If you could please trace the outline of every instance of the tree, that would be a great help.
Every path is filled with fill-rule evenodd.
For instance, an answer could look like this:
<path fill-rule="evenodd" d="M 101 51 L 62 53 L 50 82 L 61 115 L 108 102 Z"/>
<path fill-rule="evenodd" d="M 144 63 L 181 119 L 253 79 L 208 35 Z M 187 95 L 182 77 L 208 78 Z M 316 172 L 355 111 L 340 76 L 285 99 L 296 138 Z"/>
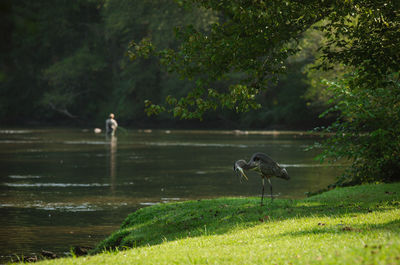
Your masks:
<path fill-rule="evenodd" d="M 254 108 L 260 107 L 255 101 L 255 96 L 276 80 L 277 75 L 285 71 L 285 60 L 298 51 L 295 45 L 306 29 L 326 16 L 327 10 L 321 9 L 318 1 L 307 1 L 305 5 L 300 1 L 189 1 L 205 8 L 211 9 L 218 13 L 220 17 L 219 22 L 213 23 L 209 31 L 202 31 L 190 26 L 176 30 L 176 37 L 183 42 L 177 51 L 165 50 L 158 53 L 168 70 L 177 72 L 181 77 L 196 80 L 197 86 L 185 97 L 179 100 L 170 96 L 167 101 L 173 114 L 182 118 L 200 118 L 204 112 L 221 106 L 239 111 L 244 111 Z M 145 45 L 149 42 L 143 42 L 132 47 L 131 52 L 132 57 L 145 54 L 152 50 L 152 46 Z M 237 83 L 227 87 L 214 88 L 215 81 L 228 79 L 233 76 L 241 76 Z M 165 108 L 149 104 L 149 112 L 157 112 Z M 187 1 L 181 1 L 182 5 L 188 5 Z M 315 10 L 321 10 L 318 14 Z"/>
<path fill-rule="evenodd" d="M 323 132 L 333 134 L 322 143 L 323 151 L 320 156 L 322 160 L 326 159 L 337 160 L 344 158 L 353 163 L 338 180 L 337 185 L 349 185 L 367 182 L 381 181 L 390 182 L 400 180 L 399 172 L 400 168 L 400 86 L 398 74 L 393 76 L 385 87 L 363 87 L 355 86 L 354 82 L 359 78 L 357 73 L 352 73 L 341 81 L 327 82 L 332 93 L 334 106 L 321 115 L 326 115 L 331 112 L 339 113 L 338 119 L 326 128 L 322 128 Z M 316 146 L 321 147 L 317 142 Z"/>
<path fill-rule="evenodd" d="M 161 48 L 172 49 L 177 47 L 178 42 L 171 33 L 172 28 L 181 25 L 192 24 L 201 29 L 206 28 L 208 24 L 214 20 L 213 15 L 202 9 L 194 9 L 192 13 L 183 12 L 182 8 L 174 2 L 169 0 L 146 0 L 140 1 L 118 0 L 107 0 L 103 10 L 105 42 L 108 48 L 109 60 L 112 76 L 112 91 L 110 95 L 110 101 L 107 107 L 118 113 L 120 117 L 126 120 L 139 120 L 146 117 L 143 111 L 145 98 L 153 97 L 155 102 L 160 103 L 166 97 L 165 93 L 178 95 L 186 92 L 193 86 L 188 82 L 182 82 L 176 75 L 163 72 L 157 58 L 139 58 L 131 64 L 126 54 L 130 39 L 141 39 L 151 36 L 154 44 Z"/>
<path fill-rule="evenodd" d="M 347 175 L 356 182 L 379 180 L 398 180 L 395 173 L 400 167 L 398 134 L 400 134 L 399 127 L 393 125 L 390 121 L 399 121 L 398 98 L 400 58 L 400 2 L 395 0 L 357 0 L 339 1 L 331 0 L 323 1 L 309 0 L 305 1 L 251 0 L 231 1 L 207 0 L 180 0 L 181 5 L 193 4 L 215 11 L 219 16 L 219 21 L 213 24 L 209 31 L 198 30 L 194 26 L 176 30 L 176 37 L 183 42 L 177 50 L 166 50 L 158 51 L 147 41 L 132 45 L 131 56 L 156 54 L 166 66 L 168 70 L 176 72 L 185 78 L 196 80 L 197 86 L 183 98 L 166 97 L 167 106 L 155 105 L 148 101 L 148 113 L 157 113 L 167 110 L 182 118 L 201 118 L 206 111 L 220 107 L 243 111 L 261 107 L 255 101 L 256 95 L 270 86 L 277 76 L 284 72 L 286 59 L 298 51 L 297 45 L 301 37 L 306 30 L 313 27 L 321 31 L 326 39 L 320 48 L 321 55 L 318 68 L 327 71 L 339 64 L 347 73 L 345 80 L 335 84 L 341 89 L 332 89 L 334 100 L 331 104 L 336 104 L 332 110 L 340 112 L 339 119 L 327 129 L 338 133 L 323 144 L 329 150 L 324 155 L 336 158 L 344 156 L 351 160 L 353 172 Z M 227 87 L 215 87 L 215 81 L 229 79 L 232 75 L 241 77 L 238 82 Z M 395 111 L 390 115 L 382 115 L 391 109 Z M 362 173 L 362 178 L 355 176 Z M 377 141 L 378 138 L 386 141 Z"/>
<path fill-rule="evenodd" d="M 145 98 L 156 95 L 155 102 L 169 94 L 179 95 L 189 90 L 192 84 L 182 81 L 175 75 L 169 75 L 161 71 L 159 62 L 154 58 L 142 59 L 130 64 L 126 52 L 131 38 L 142 38 L 148 35 L 152 35 L 154 43 L 163 48 L 176 48 L 178 42 L 170 33 L 171 28 L 181 23 L 186 24 L 190 23 L 204 29 L 213 20 L 213 16 L 204 10 L 195 10 L 195 16 L 186 12 L 171 0 L 145 0 L 141 1 L 121 0 L 82 0 L 72 1 L 62 0 L 54 1 L 44 0 L 38 1 L 4 0 L 0 4 L 2 34 L 0 76 L 0 119 L 2 123 L 26 124 L 27 121 L 38 122 L 67 122 L 75 124 L 82 120 L 88 123 L 103 123 L 107 113 L 114 112 L 126 123 L 147 117 L 143 111 Z"/>
<path fill-rule="evenodd" d="M 54 110 L 67 116 L 74 117 L 77 113 L 82 114 L 83 110 L 90 109 L 90 94 L 88 90 L 93 91 L 93 80 L 97 80 L 103 75 L 98 75 L 104 65 L 101 59 L 96 44 L 96 35 L 99 18 L 98 7 L 102 2 L 87 0 L 72 1 L 25 1 L 18 0 L 1 2 L 7 7 L 5 17 L 7 27 L 4 46 L 2 50 L 1 85 L 0 109 L 2 121 L 9 122 L 21 122 L 34 119 L 45 120 L 55 116 Z"/>
<path fill-rule="evenodd" d="M 328 83 L 333 96 L 331 101 L 335 105 L 321 116 L 334 112 L 339 113 L 338 119 L 323 131 L 335 134 L 323 143 L 324 151 L 321 156 L 322 159 L 330 158 L 335 160 L 344 157 L 352 162 L 351 166 L 339 180 L 337 184 L 345 185 L 376 181 L 399 181 L 400 159 L 399 125 L 400 117 L 400 96 L 399 70 L 400 48 L 397 44 L 400 39 L 400 3 L 396 1 L 354 1 L 347 9 L 347 15 L 343 17 L 341 13 L 332 13 L 329 17 L 329 22 L 321 29 L 327 32 L 328 44 L 322 48 L 323 69 L 329 69 L 332 65 L 340 63 L 346 66 L 347 72 L 341 80 L 334 80 Z"/>

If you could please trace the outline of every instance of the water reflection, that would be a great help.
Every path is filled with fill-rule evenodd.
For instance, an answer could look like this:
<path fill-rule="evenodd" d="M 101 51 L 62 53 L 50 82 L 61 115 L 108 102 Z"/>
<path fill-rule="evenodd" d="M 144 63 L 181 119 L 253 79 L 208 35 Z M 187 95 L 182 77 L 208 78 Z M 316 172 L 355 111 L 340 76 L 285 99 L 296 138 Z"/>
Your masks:
<path fill-rule="evenodd" d="M 107 183 L 100 184 L 102 183 L 3 183 L 4 186 L 21 188 L 38 187 L 44 187 L 59 188 L 78 187 L 107 187 L 111 185 Z"/>
<path fill-rule="evenodd" d="M 117 167 L 116 163 L 117 163 L 116 159 L 117 155 L 117 137 L 113 135 L 106 134 L 106 139 L 109 144 L 108 146 L 109 152 L 109 172 L 111 187 L 111 191 L 112 195 L 115 195 L 116 188 L 117 168 L 116 170 Z"/>

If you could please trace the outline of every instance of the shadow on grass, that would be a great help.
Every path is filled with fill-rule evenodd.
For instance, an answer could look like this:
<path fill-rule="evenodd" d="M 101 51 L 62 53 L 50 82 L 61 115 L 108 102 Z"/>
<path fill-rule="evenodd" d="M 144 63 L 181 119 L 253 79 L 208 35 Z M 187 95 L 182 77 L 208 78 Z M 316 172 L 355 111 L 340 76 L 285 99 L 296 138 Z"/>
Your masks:
<path fill-rule="evenodd" d="M 400 234 L 400 219 L 380 224 L 350 224 L 340 223 L 330 224 L 326 224 L 320 225 L 322 223 L 316 224 L 315 228 L 299 231 L 279 234 L 280 237 L 287 236 L 293 237 L 320 234 L 333 234 L 353 232 L 358 233 L 363 233 L 369 231 L 391 231 L 389 232 Z"/>
<path fill-rule="evenodd" d="M 281 221 L 292 218 L 313 217 L 336 217 L 386 211 L 400 207 L 400 197 L 398 192 L 387 192 L 383 186 L 379 191 L 375 190 L 377 197 L 373 199 L 365 199 L 364 192 L 358 198 L 353 191 L 351 200 L 339 200 L 333 191 L 331 201 L 325 196 L 320 202 L 317 198 L 301 200 L 280 200 L 268 201 L 262 208 L 259 204 L 259 198 L 224 198 L 212 200 L 204 200 L 183 202 L 170 204 L 162 204 L 141 209 L 129 215 L 122 225 L 120 229 L 98 245 L 92 253 L 96 253 L 104 251 L 159 244 L 163 242 L 206 235 L 217 235 L 227 233 L 233 229 L 251 227 L 264 222 Z M 362 225 L 352 227 L 342 226 L 330 227 L 332 226 L 319 227 L 309 230 L 296 232 L 290 235 L 303 235 L 309 233 L 334 233 L 352 231 L 362 231 L 366 229 L 384 229 L 392 224 L 379 224 L 366 227 Z M 399 226 L 398 220 L 391 225 Z"/>

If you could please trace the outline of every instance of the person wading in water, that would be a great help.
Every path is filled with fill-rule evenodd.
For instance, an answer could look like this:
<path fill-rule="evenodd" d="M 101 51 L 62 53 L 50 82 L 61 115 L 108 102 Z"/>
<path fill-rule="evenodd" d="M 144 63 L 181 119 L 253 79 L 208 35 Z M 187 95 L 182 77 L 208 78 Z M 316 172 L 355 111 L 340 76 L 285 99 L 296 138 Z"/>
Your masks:
<path fill-rule="evenodd" d="M 118 125 L 115 119 L 114 120 L 114 115 L 115 114 L 111 113 L 106 121 L 106 134 L 112 136 L 114 136 Z"/>

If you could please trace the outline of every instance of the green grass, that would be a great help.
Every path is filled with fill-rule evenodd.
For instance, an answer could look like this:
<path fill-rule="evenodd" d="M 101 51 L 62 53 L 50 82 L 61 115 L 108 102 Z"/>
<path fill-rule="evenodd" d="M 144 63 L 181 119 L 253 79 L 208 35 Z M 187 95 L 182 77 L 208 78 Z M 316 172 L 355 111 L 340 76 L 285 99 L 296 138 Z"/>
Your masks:
<path fill-rule="evenodd" d="M 41 262 L 38 264 L 400 264 L 400 183 L 394 184 L 382 184 L 340 188 L 302 200 L 275 200 L 272 204 L 269 199 L 267 206 L 260 207 L 258 198 L 229 198 L 162 204 L 141 209 L 127 217 L 120 229 L 98 245 L 95 255 L 77 258 L 66 258 Z"/>

